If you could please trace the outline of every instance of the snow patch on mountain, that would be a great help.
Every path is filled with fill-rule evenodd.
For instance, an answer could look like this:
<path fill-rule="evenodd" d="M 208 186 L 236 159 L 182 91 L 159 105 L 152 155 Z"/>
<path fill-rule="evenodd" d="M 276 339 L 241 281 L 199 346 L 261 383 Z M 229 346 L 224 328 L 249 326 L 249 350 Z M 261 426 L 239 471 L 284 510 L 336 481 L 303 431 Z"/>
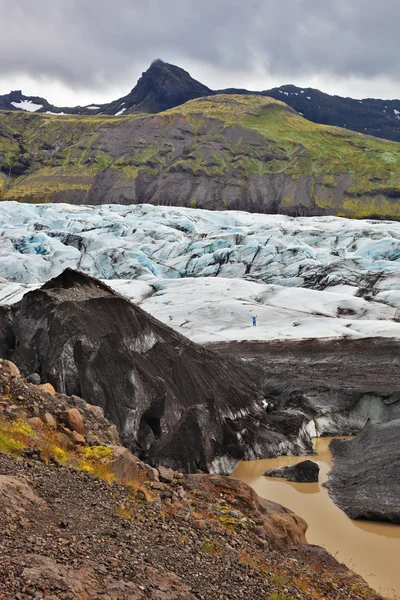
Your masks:
<path fill-rule="evenodd" d="M 43 105 L 34 103 L 30 100 L 21 100 L 18 102 L 11 102 L 11 103 L 15 108 L 30 112 L 35 112 L 40 109 L 43 108 Z"/>

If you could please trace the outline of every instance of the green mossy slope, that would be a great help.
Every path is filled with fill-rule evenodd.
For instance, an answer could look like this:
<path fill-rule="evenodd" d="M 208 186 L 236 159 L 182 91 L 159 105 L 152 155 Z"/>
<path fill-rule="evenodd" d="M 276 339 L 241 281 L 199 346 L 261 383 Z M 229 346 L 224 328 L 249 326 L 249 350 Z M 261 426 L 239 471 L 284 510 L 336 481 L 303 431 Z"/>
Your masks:
<path fill-rule="evenodd" d="M 400 214 L 400 144 L 337 128 L 319 125 L 306 120 L 286 105 L 276 100 L 258 96 L 221 95 L 197 99 L 160 114 L 148 116 L 129 115 L 118 117 L 96 116 L 63 116 L 0 112 L 0 199 L 30 202 L 113 203 L 131 203 L 146 202 L 218 209 L 230 208 L 264 212 L 278 212 L 294 215 L 332 214 L 360 217 L 372 216 L 398 218 Z"/>

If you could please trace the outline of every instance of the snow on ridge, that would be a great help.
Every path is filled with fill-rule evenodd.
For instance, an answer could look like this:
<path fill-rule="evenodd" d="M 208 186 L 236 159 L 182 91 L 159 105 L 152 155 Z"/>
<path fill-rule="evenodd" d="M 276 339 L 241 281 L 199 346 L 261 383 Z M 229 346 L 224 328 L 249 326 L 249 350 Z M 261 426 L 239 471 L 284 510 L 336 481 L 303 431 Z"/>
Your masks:
<path fill-rule="evenodd" d="M 400 338 L 400 324 L 394 321 L 400 302 L 400 222 L 366 220 L 359 221 L 330 216 L 306 218 L 248 213 L 240 211 L 215 211 L 146 205 L 126 206 L 117 205 L 75 206 L 64 204 L 34 205 L 3 201 L 0 205 L 0 303 L 14 303 L 27 291 L 55 276 L 67 267 L 78 269 L 106 281 L 119 292 L 132 299 L 153 315 L 197 342 L 256 339 L 302 339 L 310 337 L 369 337 L 377 335 Z M 255 313 L 258 317 L 257 327 L 251 327 L 251 317 Z"/>
<path fill-rule="evenodd" d="M 22 100 L 19 102 L 11 102 L 12 105 L 16 108 L 29 112 L 35 112 L 40 109 L 43 108 L 43 105 L 33 103 L 31 100 Z"/>
<path fill-rule="evenodd" d="M 89 110 L 98 110 L 101 108 L 98 106 L 92 105 L 90 106 L 86 106 L 85 108 Z"/>
<path fill-rule="evenodd" d="M 120 110 L 116 113 L 115 112 L 115 116 L 119 116 L 123 114 L 127 109 L 125 108 L 123 108 Z"/>

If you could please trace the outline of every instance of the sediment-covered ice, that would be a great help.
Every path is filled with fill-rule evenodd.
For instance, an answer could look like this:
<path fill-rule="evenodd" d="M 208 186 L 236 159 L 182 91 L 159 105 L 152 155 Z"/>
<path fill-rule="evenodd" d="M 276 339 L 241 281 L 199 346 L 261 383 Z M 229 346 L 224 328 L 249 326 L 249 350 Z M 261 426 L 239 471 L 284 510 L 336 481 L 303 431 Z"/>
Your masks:
<path fill-rule="evenodd" d="M 222 212 L 145 205 L 131 206 L 108 206 L 33 205 L 2 202 L 0 210 L 0 303 L 16 302 L 25 291 L 55 276 L 68 266 L 85 272 L 106 281 L 113 287 L 136 302 L 153 315 L 197 341 L 269 339 L 295 339 L 313 337 L 363 337 L 378 336 L 400 337 L 400 325 L 394 319 L 400 304 L 400 223 L 384 221 L 358 221 L 332 217 L 298 218 L 230 211 Z M 257 315 L 257 327 L 252 327 L 251 315 Z"/>

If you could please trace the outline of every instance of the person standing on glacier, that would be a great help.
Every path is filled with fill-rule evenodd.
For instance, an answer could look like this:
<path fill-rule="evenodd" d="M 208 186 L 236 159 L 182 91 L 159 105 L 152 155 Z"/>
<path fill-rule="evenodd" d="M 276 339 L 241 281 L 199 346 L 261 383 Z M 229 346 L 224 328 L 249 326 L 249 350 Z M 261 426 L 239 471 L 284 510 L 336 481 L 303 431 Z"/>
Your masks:
<path fill-rule="evenodd" d="M 253 327 L 256 326 L 257 322 L 257 316 L 251 316 L 253 325 Z"/>

